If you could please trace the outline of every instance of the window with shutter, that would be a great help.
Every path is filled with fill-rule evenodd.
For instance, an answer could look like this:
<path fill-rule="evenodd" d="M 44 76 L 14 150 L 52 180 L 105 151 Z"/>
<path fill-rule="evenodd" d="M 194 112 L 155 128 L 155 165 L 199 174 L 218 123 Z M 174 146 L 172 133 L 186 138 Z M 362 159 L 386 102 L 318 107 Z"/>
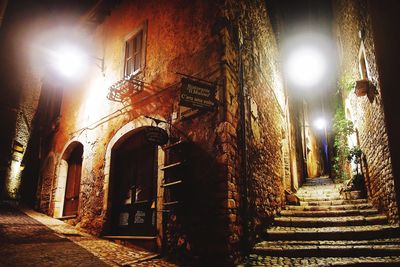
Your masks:
<path fill-rule="evenodd" d="M 131 38 L 130 39 L 126 41 L 125 48 L 125 73 L 124 71 L 125 76 L 135 75 L 136 74 L 140 72 L 143 67 L 144 56 L 143 41 L 143 30 L 141 30 Z"/>

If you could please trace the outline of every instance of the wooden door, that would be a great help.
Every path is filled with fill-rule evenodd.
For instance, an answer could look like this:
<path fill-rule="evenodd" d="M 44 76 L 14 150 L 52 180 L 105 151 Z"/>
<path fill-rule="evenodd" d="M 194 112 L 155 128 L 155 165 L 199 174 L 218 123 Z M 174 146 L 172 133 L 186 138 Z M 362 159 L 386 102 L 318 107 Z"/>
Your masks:
<path fill-rule="evenodd" d="M 117 153 L 114 163 L 114 192 L 113 196 L 114 218 L 114 233 L 122 235 L 134 235 L 153 236 L 155 233 L 155 226 L 156 214 L 155 210 L 156 204 L 156 175 L 155 168 L 157 152 L 156 146 L 148 144 L 137 144 L 134 141 L 130 150 L 128 145 Z"/>
<path fill-rule="evenodd" d="M 68 162 L 68 170 L 66 187 L 64 205 L 63 216 L 72 216 L 77 214 L 78 210 L 79 201 L 80 185 L 81 176 L 82 160 L 82 150 L 78 147 L 72 152 Z"/>

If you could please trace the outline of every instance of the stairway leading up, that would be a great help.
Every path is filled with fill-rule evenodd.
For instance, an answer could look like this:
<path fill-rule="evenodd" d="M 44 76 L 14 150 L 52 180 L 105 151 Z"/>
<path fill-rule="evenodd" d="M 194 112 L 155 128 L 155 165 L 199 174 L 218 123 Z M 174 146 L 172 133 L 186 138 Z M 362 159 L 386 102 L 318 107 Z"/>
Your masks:
<path fill-rule="evenodd" d="M 264 231 L 263 240 L 254 247 L 253 252 L 248 258 L 247 262 L 248 266 L 383 266 L 400 266 L 400 229 L 398 225 L 388 225 L 386 216 L 380 213 L 369 203 L 367 199 L 359 198 L 349 200 L 343 199 L 337 187 L 330 178 L 322 177 L 320 178 L 308 178 L 296 194 L 300 200 L 300 205 L 287 205 L 274 220 L 274 224 Z"/>

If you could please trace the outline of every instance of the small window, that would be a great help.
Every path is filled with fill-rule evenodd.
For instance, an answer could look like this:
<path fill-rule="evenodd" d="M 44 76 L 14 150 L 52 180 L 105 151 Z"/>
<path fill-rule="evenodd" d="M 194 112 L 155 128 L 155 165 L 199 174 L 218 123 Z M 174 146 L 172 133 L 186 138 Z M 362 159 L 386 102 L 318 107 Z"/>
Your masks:
<path fill-rule="evenodd" d="M 127 40 L 125 44 L 125 68 L 124 75 L 127 76 L 134 75 L 140 72 L 142 69 L 144 65 L 144 32 L 142 28 L 141 30 L 137 32 L 134 36 Z"/>
<path fill-rule="evenodd" d="M 359 70 L 361 78 L 361 79 L 366 80 L 369 78 L 368 75 L 367 67 L 367 63 L 365 55 L 365 49 L 364 44 L 362 41 L 360 48 L 358 57 L 359 63 Z"/>

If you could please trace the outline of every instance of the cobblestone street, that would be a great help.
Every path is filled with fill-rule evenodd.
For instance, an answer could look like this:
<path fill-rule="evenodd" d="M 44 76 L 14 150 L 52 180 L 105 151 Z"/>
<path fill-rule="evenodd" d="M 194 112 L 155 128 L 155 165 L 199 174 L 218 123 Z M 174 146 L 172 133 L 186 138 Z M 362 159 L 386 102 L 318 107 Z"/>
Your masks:
<path fill-rule="evenodd" d="M 60 221 L 27 209 L 18 209 L 8 204 L 0 203 L 0 266 L 115 266 L 164 266 L 171 267 L 175 265 L 158 258 L 157 254 L 139 249 L 128 248 L 112 242 L 95 237 L 77 230 L 73 227 Z"/>

